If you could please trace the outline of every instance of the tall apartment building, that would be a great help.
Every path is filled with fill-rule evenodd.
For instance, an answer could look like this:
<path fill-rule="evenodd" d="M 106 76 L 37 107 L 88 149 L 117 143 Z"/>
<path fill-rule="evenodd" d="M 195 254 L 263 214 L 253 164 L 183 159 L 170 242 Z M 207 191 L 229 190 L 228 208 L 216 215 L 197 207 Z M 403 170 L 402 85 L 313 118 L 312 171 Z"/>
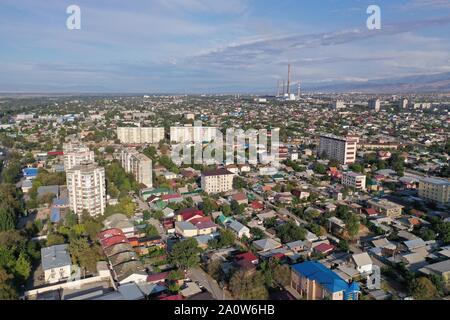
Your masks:
<path fill-rule="evenodd" d="M 95 156 L 93 151 L 89 150 L 89 148 L 83 144 L 70 142 L 68 143 L 64 143 L 63 146 L 64 163 L 64 167 L 66 171 L 74 167 L 79 165 L 83 162 L 93 162 Z"/>
<path fill-rule="evenodd" d="M 332 135 L 322 135 L 320 138 L 319 155 L 325 154 L 329 159 L 333 159 L 338 161 L 342 164 L 350 164 L 356 162 L 356 157 L 357 145 L 360 140 L 356 137 L 350 137 L 352 136 L 344 137 L 340 137 Z"/>
<path fill-rule="evenodd" d="M 203 191 L 209 194 L 227 192 L 233 189 L 233 180 L 234 174 L 226 169 L 218 169 L 216 170 L 203 172 L 201 176 L 201 187 Z"/>
<path fill-rule="evenodd" d="M 164 128 L 152 127 L 117 127 L 117 136 L 121 143 L 130 144 L 154 144 L 158 143 L 162 140 L 164 140 L 165 136 Z"/>
<path fill-rule="evenodd" d="M 215 127 L 191 126 L 185 126 L 181 127 L 170 127 L 170 141 L 177 143 L 186 142 L 193 142 L 196 138 L 199 141 L 204 142 L 202 141 L 208 142 L 212 141 L 217 135 L 219 129 Z"/>
<path fill-rule="evenodd" d="M 366 190 L 366 176 L 362 174 L 353 172 L 345 172 L 342 177 L 341 183 L 345 186 L 346 186 L 359 190 Z"/>
<path fill-rule="evenodd" d="M 379 112 L 381 109 L 381 103 L 380 99 L 372 99 L 370 100 L 368 105 L 369 109 L 375 111 L 375 112 Z"/>
<path fill-rule="evenodd" d="M 76 214 L 81 215 L 85 209 L 92 216 L 102 215 L 104 212 L 106 204 L 106 194 L 105 169 L 92 162 L 86 161 L 66 171 L 67 186 L 69 198 L 69 205 L 71 210 Z"/>
<path fill-rule="evenodd" d="M 333 110 L 337 110 L 344 109 L 346 106 L 344 101 L 340 100 L 337 100 L 332 102 L 331 106 Z"/>
<path fill-rule="evenodd" d="M 434 178 L 426 178 L 419 181 L 419 197 L 424 199 L 429 200 L 443 204 L 450 204 L 450 180 Z"/>
<path fill-rule="evenodd" d="M 407 109 L 408 107 L 408 99 L 404 98 L 402 99 L 400 99 L 399 103 L 399 107 L 402 109 Z"/>
<path fill-rule="evenodd" d="M 152 178 L 152 160 L 146 156 L 140 153 L 134 149 L 129 148 L 127 149 L 123 149 L 120 155 L 121 164 L 125 171 L 133 174 L 137 182 L 145 185 L 146 187 L 151 188 L 153 187 Z"/>

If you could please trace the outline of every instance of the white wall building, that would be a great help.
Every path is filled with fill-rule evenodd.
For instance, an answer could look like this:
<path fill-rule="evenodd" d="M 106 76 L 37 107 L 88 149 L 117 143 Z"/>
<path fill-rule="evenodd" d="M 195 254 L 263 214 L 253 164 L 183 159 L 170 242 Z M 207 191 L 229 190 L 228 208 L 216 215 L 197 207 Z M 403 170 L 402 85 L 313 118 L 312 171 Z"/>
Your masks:
<path fill-rule="evenodd" d="M 63 144 L 64 166 L 65 171 L 70 169 L 81 164 L 82 162 L 89 161 L 93 162 L 95 156 L 93 151 L 89 150 L 89 148 L 83 144 L 70 142 Z"/>
<path fill-rule="evenodd" d="M 215 127 L 191 126 L 183 126 L 181 127 L 170 127 L 170 141 L 177 143 L 198 141 L 203 142 L 203 141 L 208 142 L 212 141 L 217 135 L 219 129 Z"/>
<path fill-rule="evenodd" d="M 60 282 L 69 278 L 71 274 L 71 261 L 69 253 L 67 244 L 62 244 L 41 249 L 41 256 L 42 266 L 44 273 L 44 278 L 46 283 L 55 283 Z"/>
<path fill-rule="evenodd" d="M 69 198 L 69 205 L 71 210 L 75 213 L 79 215 L 83 214 L 83 210 L 87 210 L 91 216 L 103 215 L 105 209 L 106 203 L 105 169 L 92 162 L 84 162 L 68 170 L 66 174 L 67 180 L 67 186 Z"/>
<path fill-rule="evenodd" d="M 342 174 L 342 179 L 341 181 L 344 186 L 346 186 L 359 190 L 366 190 L 366 176 L 362 174 L 354 172 L 346 172 Z"/>
<path fill-rule="evenodd" d="M 229 191 L 233 189 L 233 180 L 234 174 L 226 169 L 218 169 L 213 171 L 203 172 L 201 176 L 201 187 L 203 191 L 209 194 L 214 193 L 220 193 Z"/>
<path fill-rule="evenodd" d="M 120 157 L 121 164 L 127 173 L 132 173 L 136 180 L 138 182 L 145 185 L 146 187 L 151 188 L 153 187 L 152 178 L 152 160 L 146 156 L 140 153 L 136 150 L 131 148 L 127 148 L 122 150 Z"/>
<path fill-rule="evenodd" d="M 117 127 L 117 136 L 121 143 L 128 144 L 156 144 L 165 139 L 165 135 L 164 128 L 154 127 Z"/>

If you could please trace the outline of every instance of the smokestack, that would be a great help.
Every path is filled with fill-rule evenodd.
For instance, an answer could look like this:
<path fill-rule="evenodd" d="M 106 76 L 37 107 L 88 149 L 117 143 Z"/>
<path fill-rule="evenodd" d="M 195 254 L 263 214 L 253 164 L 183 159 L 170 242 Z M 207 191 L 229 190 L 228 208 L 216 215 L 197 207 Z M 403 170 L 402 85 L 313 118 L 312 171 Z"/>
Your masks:
<path fill-rule="evenodd" d="M 300 92 L 301 94 L 300 89 L 301 89 L 300 82 L 298 82 L 298 84 L 297 91 L 298 89 L 297 95 L 299 99 L 300 97 Z"/>
<path fill-rule="evenodd" d="M 286 93 L 285 88 L 285 80 L 283 80 L 282 84 L 283 92 L 282 90 L 283 94 L 284 96 L 285 91 Z"/>
<path fill-rule="evenodd" d="M 288 73 L 287 92 L 288 96 L 290 93 L 290 76 L 291 68 L 289 63 L 288 65 Z"/>
<path fill-rule="evenodd" d="M 280 80 L 278 80 L 277 83 L 277 97 L 281 96 L 280 95 Z"/>

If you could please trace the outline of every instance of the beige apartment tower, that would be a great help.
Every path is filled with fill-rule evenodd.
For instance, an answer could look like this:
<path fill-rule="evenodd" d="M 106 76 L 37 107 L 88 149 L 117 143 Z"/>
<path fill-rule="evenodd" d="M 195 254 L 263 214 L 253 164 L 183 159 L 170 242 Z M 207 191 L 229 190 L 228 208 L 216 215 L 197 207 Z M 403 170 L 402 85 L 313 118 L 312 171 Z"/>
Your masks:
<path fill-rule="evenodd" d="M 219 169 L 211 171 L 203 172 L 201 176 L 201 187 L 203 191 L 209 194 L 213 194 L 218 193 L 227 192 L 233 189 L 233 180 L 234 174 L 229 171 L 225 169 Z"/>
<path fill-rule="evenodd" d="M 127 173 L 132 173 L 138 183 L 144 184 L 148 188 L 153 188 L 152 177 L 152 160 L 146 156 L 140 153 L 137 150 L 130 148 L 122 150 L 120 157 L 121 164 Z"/>
<path fill-rule="evenodd" d="M 86 161 L 68 170 L 66 174 L 70 208 L 76 215 L 81 215 L 85 209 L 91 216 L 98 216 L 104 214 L 106 203 L 105 169 L 92 162 L 88 162 Z"/>
<path fill-rule="evenodd" d="M 152 127 L 117 127 L 117 136 L 121 143 L 128 144 L 156 144 L 165 139 L 165 135 L 164 128 Z"/>
<path fill-rule="evenodd" d="M 74 167 L 79 165 L 83 162 L 94 162 L 94 151 L 89 150 L 89 148 L 83 144 L 70 142 L 68 143 L 64 143 L 63 146 L 64 167 L 65 171 L 66 171 Z"/>
<path fill-rule="evenodd" d="M 419 197 L 428 200 L 443 204 L 450 204 L 450 181 L 445 179 L 431 178 L 426 178 L 419 181 Z"/>
<path fill-rule="evenodd" d="M 332 135 L 320 135 L 319 156 L 326 154 L 327 158 L 339 161 L 342 164 L 351 164 L 356 161 L 356 157 L 357 145 L 359 141 L 358 137 L 353 137 L 349 136 L 345 137 L 340 137 Z"/>

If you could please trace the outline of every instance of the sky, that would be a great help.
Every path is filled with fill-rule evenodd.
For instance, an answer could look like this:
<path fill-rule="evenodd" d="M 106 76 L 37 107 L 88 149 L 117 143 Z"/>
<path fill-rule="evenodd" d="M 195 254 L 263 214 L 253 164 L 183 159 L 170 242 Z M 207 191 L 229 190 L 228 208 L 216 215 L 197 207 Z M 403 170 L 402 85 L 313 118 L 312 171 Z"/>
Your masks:
<path fill-rule="evenodd" d="M 357 82 L 450 72 L 450 0 L 197 0 L 0 0 L 0 92 L 88 92 L 193 93 L 276 92 L 277 82 L 287 78 L 287 63 L 292 64 L 292 83 L 301 82 L 302 86 L 338 82 Z M 81 8 L 81 30 L 70 30 L 66 27 L 67 7 L 74 4 Z M 369 5 L 378 5 L 381 10 L 381 30 L 369 30 L 365 24 L 369 15 L 366 11 Z"/>

